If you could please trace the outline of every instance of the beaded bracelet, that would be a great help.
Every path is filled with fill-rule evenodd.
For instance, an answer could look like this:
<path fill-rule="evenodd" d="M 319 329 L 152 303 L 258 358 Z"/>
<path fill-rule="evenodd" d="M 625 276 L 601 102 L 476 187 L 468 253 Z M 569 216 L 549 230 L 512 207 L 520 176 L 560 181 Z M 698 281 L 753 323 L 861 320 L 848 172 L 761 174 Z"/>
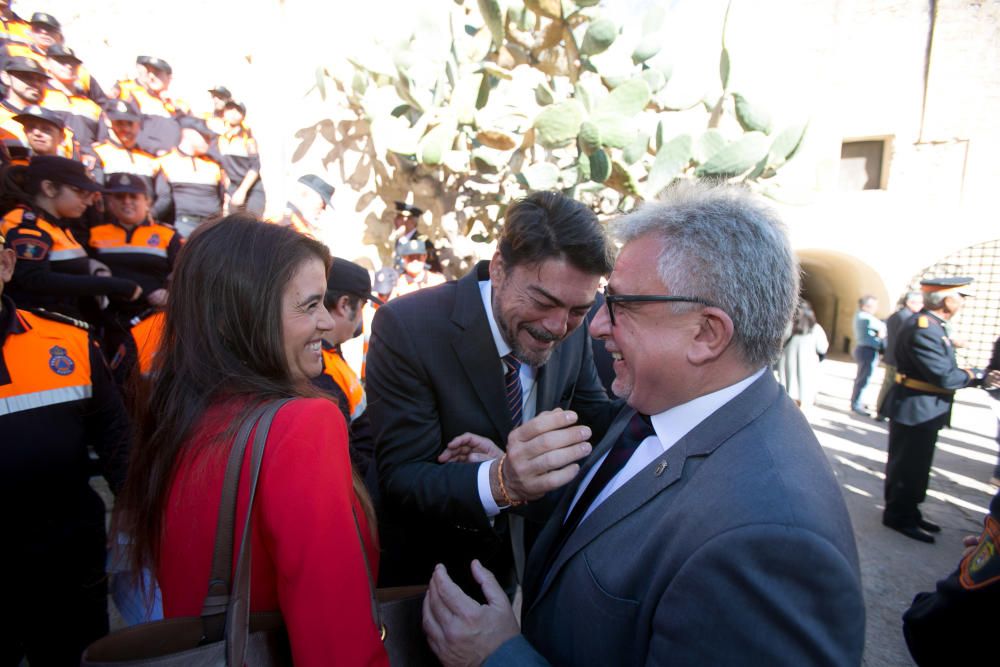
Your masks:
<path fill-rule="evenodd" d="M 504 502 L 509 506 L 515 507 L 527 503 L 523 500 L 513 500 L 510 496 L 506 488 L 504 481 L 503 467 L 508 454 L 504 453 L 499 460 L 498 471 L 498 483 Z"/>

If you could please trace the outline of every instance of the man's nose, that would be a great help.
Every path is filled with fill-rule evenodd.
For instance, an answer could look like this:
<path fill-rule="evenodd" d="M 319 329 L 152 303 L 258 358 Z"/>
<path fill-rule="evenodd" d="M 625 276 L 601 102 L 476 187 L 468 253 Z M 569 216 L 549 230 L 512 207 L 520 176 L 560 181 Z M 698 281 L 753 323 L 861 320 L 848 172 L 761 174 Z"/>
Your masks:
<path fill-rule="evenodd" d="M 607 304 L 605 302 L 596 313 L 589 326 L 589 332 L 592 338 L 602 339 L 610 336 L 612 327 L 611 328 L 610 317 Z"/>

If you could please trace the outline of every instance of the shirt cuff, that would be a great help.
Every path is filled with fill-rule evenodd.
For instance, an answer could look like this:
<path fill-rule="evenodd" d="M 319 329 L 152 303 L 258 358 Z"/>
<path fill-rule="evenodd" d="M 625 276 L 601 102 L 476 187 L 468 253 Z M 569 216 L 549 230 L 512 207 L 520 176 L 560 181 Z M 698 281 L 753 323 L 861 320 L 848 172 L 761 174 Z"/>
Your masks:
<path fill-rule="evenodd" d="M 480 464 L 477 477 L 479 494 L 481 502 L 487 517 L 494 517 L 498 515 L 502 508 L 496 502 L 493 496 L 491 488 L 489 472 L 492 464 L 495 459 L 491 459 Z"/>

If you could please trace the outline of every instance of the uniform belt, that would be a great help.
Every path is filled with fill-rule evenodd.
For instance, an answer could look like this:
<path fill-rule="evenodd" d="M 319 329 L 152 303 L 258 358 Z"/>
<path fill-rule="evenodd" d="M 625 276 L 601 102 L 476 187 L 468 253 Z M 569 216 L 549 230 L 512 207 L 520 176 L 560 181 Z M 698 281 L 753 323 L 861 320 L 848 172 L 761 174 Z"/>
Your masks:
<path fill-rule="evenodd" d="M 953 395 L 955 390 L 949 390 L 918 379 L 908 377 L 900 373 L 896 373 L 895 378 L 896 383 L 908 388 L 923 391 L 944 395 Z"/>

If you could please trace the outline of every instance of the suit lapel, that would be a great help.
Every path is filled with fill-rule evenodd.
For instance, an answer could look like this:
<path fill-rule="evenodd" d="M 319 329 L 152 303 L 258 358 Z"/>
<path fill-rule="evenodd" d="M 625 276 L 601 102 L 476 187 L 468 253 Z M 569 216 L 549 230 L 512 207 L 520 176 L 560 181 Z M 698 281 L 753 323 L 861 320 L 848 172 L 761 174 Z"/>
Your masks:
<path fill-rule="evenodd" d="M 680 479 L 686 460 L 691 457 L 707 456 L 733 435 L 762 414 L 777 399 L 779 387 L 770 373 L 765 371 L 751 386 L 711 415 L 682 438 L 662 456 L 657 458 L 593 510 L 570 536 L 547 573 L 536 571 L 541 567 L 580 481 L 574 483 L 574 489 L 565 493 L 553 517 L 542 532 L 528 569 L 531 597 L 526 584 L 525 597 L 529 609 L 544 595 L 565 563 L 584 547 L 615 524 L 620 522 Z M 604 440 L 588 462 L 587 470 L 611 447 L 635 411 L 627 407 L 616 419 Z M 586 471 L 582 470 L 578 480 L 585 476 Z"/>
<path fill-rule="evenodd" d="M 484 309 L 478 282 L 488 278 L 488 261 L 478 263 L 476 268 L 458 281 L 455 303 L 451 318 L 459 329 L 452 342 L 453 348 L 468 379 L 491 421 L 502 438 L 501 447 L 512 429 L 500 367 L 499 355 Z"/>

